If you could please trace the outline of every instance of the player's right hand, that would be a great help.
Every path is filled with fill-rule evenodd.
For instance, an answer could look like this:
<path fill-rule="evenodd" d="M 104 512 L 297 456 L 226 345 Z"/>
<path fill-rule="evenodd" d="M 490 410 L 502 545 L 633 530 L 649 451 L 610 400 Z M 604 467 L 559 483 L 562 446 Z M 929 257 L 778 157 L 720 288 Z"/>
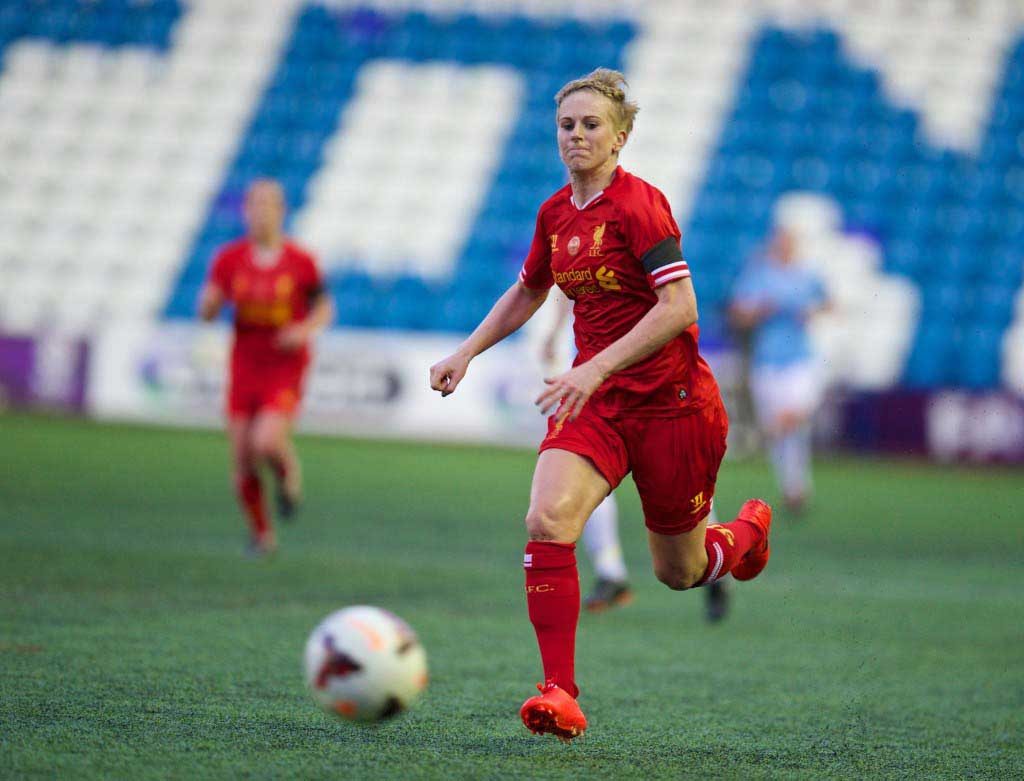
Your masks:
<path fill-rule="evenodd" d="M 433 365 L 430 369 L 430 383 L 432 389 L 440 392 L 443 397 L 453 393 L 461 380 L 465 376 L 470 359 L 465 354 L 455 353 Z"/>

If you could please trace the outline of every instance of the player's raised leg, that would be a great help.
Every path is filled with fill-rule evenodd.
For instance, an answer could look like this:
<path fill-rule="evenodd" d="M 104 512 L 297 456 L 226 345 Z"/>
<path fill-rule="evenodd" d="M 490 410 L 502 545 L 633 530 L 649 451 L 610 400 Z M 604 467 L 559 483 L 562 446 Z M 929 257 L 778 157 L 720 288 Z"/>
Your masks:
<path fill-rule="evenodd" d="M 713 583 L 730 572 L 739 580 L 750 580 L 763 569 L 769 558 L 768 535 L 771 522 L 771 507 L 757 499 L 745 502 L 736 518 L 728 524 L 708 524 L 718 471 L 725 453 L 729 419 L 719 398 L 695 414 L 668 422 L 640 423 L 630 429 L 630 439 L 634 454 L 633 474 L 643 506 L 654 570 L 657 578 L 675 591 Z M 686 452 L 687 459 L 666 458 L 664 454 Z"/>
<path fill-rule="evenodd" d="M 661 534 L 649 529 L 648 536 L 655 576 L 670 588 L 680 590 L 711 583 L 731 572 L 736 580 L 750 580 L 762 571 L 771 555 L 768 540 L 771 521 L 771 508 L 761 500 L 754 499 L 745 502 L 735 520 L 730 523 L 709 525 L 705 517 L 692 530 L 674 535 Z"/>
<path fill-rule="evenodd" d="M 254 452 L 258 460 L 269 465 L 277 480 L 277 503 L 279 512 L 284 520 L 290 520 L 296 511 L 301 498 L 301 468 L 291 436 L 292 420 L 291 415 L 276 409 L 265 408 L 254 418 L 252 438 Z"/>
<path fill-rule="evenodd" d="M 258 469 L 258 459 L 253 444 L 254 418 L 233 416 L 228 420 L 228 431 L 232 454 L 234 484 L 239 503 L 249 525 L 250 533 L 249 554 L 258 556 L 272 553 L 276 547 L 276 540 L 268 515 Z"/>
<path fill-rule="evenodd" d="M 576 631 L 580 608 L 579 580 L 575 556 L 575 543 L 588 517 L 609 492 L 610 485 L 588 460 L 574 453 L 557 449 L 547 449 L 540 454 L 535 470 L 526 522 L 529 541 L 525 547 L 524 564 L 528 612 L 535 631 L 543 663 L 545 683 L 539 686 L 541 694 L 527 699 L 520 711 L 524 724 L 535 733 L 551 733 L 565 741 L 577 736 L 586 729 L 586 720 L 575 699 L 579 691 L 575 679 L 574 663 Z"/>

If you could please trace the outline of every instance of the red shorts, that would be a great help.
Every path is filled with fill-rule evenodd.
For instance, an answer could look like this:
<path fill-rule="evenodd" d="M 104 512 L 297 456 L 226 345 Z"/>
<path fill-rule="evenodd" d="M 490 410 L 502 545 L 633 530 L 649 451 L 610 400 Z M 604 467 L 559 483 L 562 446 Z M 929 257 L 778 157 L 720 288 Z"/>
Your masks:
<path fill-rule="evenodd" d="M 673 535 L 691 531 L 710 511 L 718 471 L 726 449 L 728 418 L 721 400 L 717 399 L 691 415 L 675 418 L 639 418 L 604 419 L 586 405 L 578 418 L 559 425 L 549 418 L 547 435 L 538 450 L 562 449 L 588 458 L 613 488 L 631 471 L 641 500 L 647 528 L 659 534 Z"/>
<path fill-rule="evenodd" d="M 296 414 L 302 399 L 305 374 L 304 367 L 302 370 L 269 372 L 260 375 L 259 379 L 242 374 L 232 373 L 229 383 L 227 406 L 228 416 L 234 418 L 251 418 L 264 411 L 272 411 L 291 418 Z"/>

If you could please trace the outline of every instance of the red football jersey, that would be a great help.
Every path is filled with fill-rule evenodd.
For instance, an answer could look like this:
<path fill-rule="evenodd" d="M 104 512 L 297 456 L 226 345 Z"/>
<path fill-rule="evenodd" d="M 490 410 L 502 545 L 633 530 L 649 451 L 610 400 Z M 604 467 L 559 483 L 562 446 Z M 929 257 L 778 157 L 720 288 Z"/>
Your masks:
<path fill-rule="evenodd" d="M 665 197 L 658 189 L 618 167 L 610 185 L 581 208 L 575 204 L 568 184 L 540 206 L 532 245 L 520 274 L 522 283 L 535 290 L 557 284 L 573 304 L 575 342 L 578 353 L 574 365 L 585 362 L 630 331 L 657 302 L 655 287 L 691 275 L 680 249 L 680 232 Z M 694 324 L 649 357 L 610 376 L 589 401 L 606 417 L 645 416 L 672 416 L 694 412 L 719 394 L 711 371 L 697 351 L 698 328 Z"/>
<path fill-rule="evenodd" d="M 306 319 L 313 301 L 323 289 L 322 278 L 313 256 L 294 243 L 286 241 L 276 259 L 267 264 L 257 263 L 255 247 L 249 239 L 241 239 L 223 247 L 214 260 L 209 278 L 235 307 L 234 324 L 235 336 L 232 353 L 232 370 L 304 367 L 309 361 L 309 347 L 293 351 L 283 350 L 276 346 L 275 338 L 282 327 Z"/>

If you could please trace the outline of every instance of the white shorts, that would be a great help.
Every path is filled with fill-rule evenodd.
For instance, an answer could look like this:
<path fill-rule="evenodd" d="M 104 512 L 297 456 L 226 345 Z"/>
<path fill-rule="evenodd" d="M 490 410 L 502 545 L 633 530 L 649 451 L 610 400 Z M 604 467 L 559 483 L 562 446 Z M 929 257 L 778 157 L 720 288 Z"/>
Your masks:
<path fill-rule="evenodd" d="M 756 367 L 751 369 L 750 381 L 751 393 L 759 423 L 762 428 L 774 427 L 780 416 L 787 413 L 810 416 L 820 404 L 823 391 L 823 384 L 820 369 L 815 361 L 805 361 L 782 367 Z"/>

